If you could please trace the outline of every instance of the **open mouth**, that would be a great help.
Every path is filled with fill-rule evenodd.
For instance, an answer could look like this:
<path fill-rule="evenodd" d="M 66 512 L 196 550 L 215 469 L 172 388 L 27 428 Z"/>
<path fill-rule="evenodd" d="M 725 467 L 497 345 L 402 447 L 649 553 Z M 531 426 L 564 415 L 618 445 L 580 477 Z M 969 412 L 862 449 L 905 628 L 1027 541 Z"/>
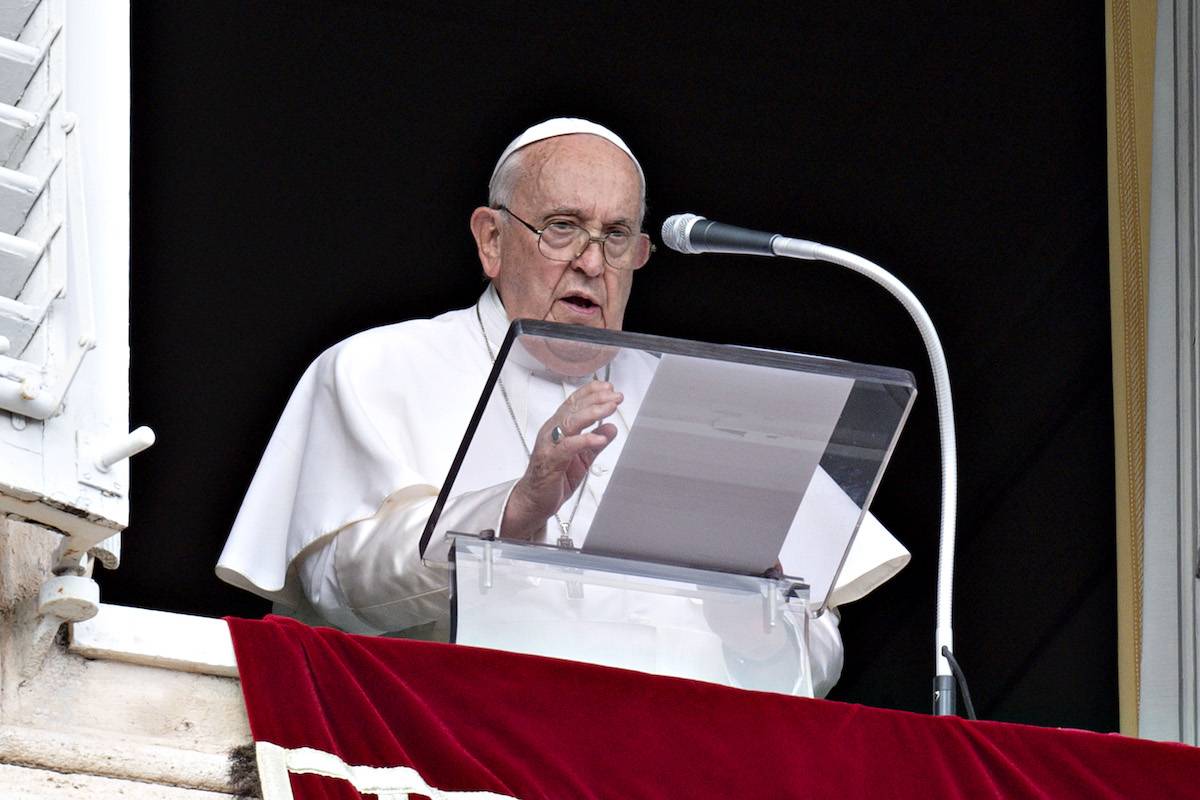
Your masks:
<path fill-rule="evenodd" d="M 578 312 L 586 314 L 590 314 L 599 309 L 599 305 L 590 299 L 586 297 L 578 295 L 571 295 L 561 298 L 562 301 Z"/>

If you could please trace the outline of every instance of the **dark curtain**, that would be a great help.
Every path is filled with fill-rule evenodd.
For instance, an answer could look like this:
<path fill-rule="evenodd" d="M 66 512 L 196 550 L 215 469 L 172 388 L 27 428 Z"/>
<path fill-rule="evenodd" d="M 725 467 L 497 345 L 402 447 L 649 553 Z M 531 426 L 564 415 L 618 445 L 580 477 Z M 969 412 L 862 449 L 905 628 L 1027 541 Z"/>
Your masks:
<path fill-rule="evenodd" d="M 1101 7 L 1078 3 L 838 4 L 743 6 L 706 14 L 691 5 L 673 9 L 424 5 L 381 2 L 133 3 L 132 417 L 158 431 L 160 443 L 134 461 L 132 516 L 119 572 L 101 575 L 104 601 L 210 615 L 260 615 L 267 604 L 217 581 L 211 570 L 274 423 L 303 367 L 325 347 L 360 329 L 470 304 L 482 287 L 467 224 L 501 148 L 523 127 L 552 115 L 590 116 L 619 132 L 639 156 L 648 177 L 651 232 L 668 214 L 684 211 L 848 248 L 893 270 L 925 302 L 946 347 L 958 416 L 960 496 L 955 645 L 983 717 L 1108 731 L 1117 727 L 1111 381 L 1107 287 L 1103 17 Z M 939 496 L 936 418 L 926 355 L 906 313 L 881 288 L 824 264 L 660 252 L 638 276 L 625 327 L 640 332 L 794 350 L 910 369 L 922 392 L 872 508 L 914 555 L 899 577 L 843 612 L 847 667 L 833 698 L 918 712 L 929 709 Z"/>

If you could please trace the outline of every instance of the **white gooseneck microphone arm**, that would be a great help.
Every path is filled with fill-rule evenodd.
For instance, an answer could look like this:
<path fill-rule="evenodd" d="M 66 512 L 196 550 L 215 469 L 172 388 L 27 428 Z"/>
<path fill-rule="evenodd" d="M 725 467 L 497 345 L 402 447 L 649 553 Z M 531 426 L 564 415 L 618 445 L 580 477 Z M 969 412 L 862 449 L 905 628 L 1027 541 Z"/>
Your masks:
<path fill-rule="evenodd" d="M 957 504 L 957 462 L 954 417 L 947 366 L 942 346 L 930 317 L 915 295 L 895 277 L 874 263 L 846 251 L 809 241 L 760 232 L 714 222 L 692 214 L 670 216 L 662 226 L 662 239 L 668 247 L 683 253 L 713 252 L 762 255 L 826 261 L 845 267 L 865 276 L 887 289 L 906 309 L 915 322 L 925 345 L 931 363 L 939 422 L 942 472 L 941 528 L 937 584 L 935 650 L 936 666 L 933 695 L 933 713 L 941 715 L 955 714 L 955 688 L 950 663 L 945 654 L 953 654 L 952 596 Z"/>

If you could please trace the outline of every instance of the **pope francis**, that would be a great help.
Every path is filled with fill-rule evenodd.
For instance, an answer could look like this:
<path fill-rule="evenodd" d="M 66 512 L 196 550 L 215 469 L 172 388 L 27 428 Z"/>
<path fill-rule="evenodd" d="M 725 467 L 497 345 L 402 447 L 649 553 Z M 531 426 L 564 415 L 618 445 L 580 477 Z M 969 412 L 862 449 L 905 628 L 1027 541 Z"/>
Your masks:
<path fill-rule="evenodd" d="M 557 117 L 524 130 L 502 153 L 490 179 L 488 205 L 474 210 L 469 223 L 488 286 L 475 305 L 427 320 L 413 320 L 366 331 L 328 349 L 306 371 L 285 409 L 249 489 L 216 569 L 221 579 L 270 599 L 299 619 L 365 634 L 391 633 L 444 639 L 448 636 L 449 598 L 447 570 L 422 563 L 417 545 L 511 320 L 524 318 L 621 330 L 635 272 L 647 262 L 653 247 L 643 229 L 646 179 L 636 158 L 617 134 L 586 120 Z M 550 376 L 543 369 L 510 375 L 503 375 L 514 426 L 511 439 L 512 479 L 456 498 L 443 510 L 465 529 L 496 528 L 502 537 L 552 542 L 569 535 L 573 517 L 588 505 L 588 475 L 605 463 L 605 450 L 625 432 L 642 384 L 602 370 L 584 379 Z M 858 598 L 889 578 L 908 561 L 908 552 L 867 514 L 824 614 L 807 622 L 812 691 L 823 696 L 837 680 L 843 663 L 837 605 Z M 795 656 L 785 636 L 778 652 L 750 654 L 771 669 L 783 670 L 780 691 L 794 691 Z M 723 658 L 721 665 L 697 664 L 682 674 L 702 677 L 718 671 L 736 686 L 743 659 Z M 674 651 L 672 661 L 690 658 Z"/>

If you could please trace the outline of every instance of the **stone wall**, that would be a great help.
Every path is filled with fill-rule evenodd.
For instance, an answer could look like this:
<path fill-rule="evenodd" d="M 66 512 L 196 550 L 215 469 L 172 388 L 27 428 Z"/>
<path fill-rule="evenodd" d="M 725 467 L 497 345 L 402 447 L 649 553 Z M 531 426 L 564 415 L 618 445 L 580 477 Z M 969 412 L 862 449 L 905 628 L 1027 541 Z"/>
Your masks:
<path fill-rule="evenodd" d="M 66 651 L 62 632 L 44 649 L 35 642 L 37 594 L 48 572 L 59 535 L 33 525 L 0 519 L 0 781 L 4 798 L 229 798 L 228 750 L 251 739 L 237 680 L 104 660 L 90 660 Z"/>

